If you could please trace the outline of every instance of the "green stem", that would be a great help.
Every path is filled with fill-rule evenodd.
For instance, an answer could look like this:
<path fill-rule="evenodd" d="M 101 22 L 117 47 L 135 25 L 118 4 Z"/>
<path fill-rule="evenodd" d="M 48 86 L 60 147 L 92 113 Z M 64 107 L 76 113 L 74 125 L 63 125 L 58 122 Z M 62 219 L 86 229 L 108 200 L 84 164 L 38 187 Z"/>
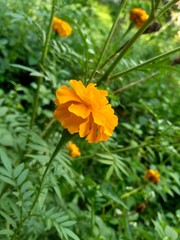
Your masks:
<path fill-rule="evenodd" d="M 49 170 L 51 166 L 54 159 L 62 147 L 76 135 L 72 135 L 66 130 L 64 130 L 58 144 L 57 145 L 48 163 L 41 179 L 39 189 L 35 198 L 29 211 L 28 216 L 28 217 L 30 216 L 32 211 L 38 200 L 41 192 L 42 191 L 43 183 L 47 173 Z"/>
<path fill-rule="evenodd" d="M 124 211 L 124 215 L 125 227 L 126 237 L 127 235 L 128 240 L 133 240 L 129 225 L 128 219 L 128 215 L 127 212 Z"/>
<path fill-rule="evenodd" d="M 149 141 L 148 143 L 145 143 L 140 145 L 127 147 L 125 148 L 114 150 L 112 150 L 112 153 L 116 153 L 129 151 L 144 147 L 145 146 L 149 145 Z"/>
<path fill-rule="evenodd" d="M 129 192 L 121 196 L 120 198 L 123 199 L 128 197 L 142 189 L 141 185 L 140 187 L 137 188 L 132 190 L 132 191 Z"/>
<path fill-rule="evenodd" d="M 109 61 L 123 49 L 127 43 L 126 41 L 126 43 L 121 46 L 121 47 L 108 57 L 106 61 L 102 64 L 101 65 L 99 68 L 99 70 L 103 68 Z"/>
<path fill-rule="evenodd" d="M 108 36 L 102 51 L 98 60 L 98 62 L 90 78 L 89 82 L 90 82 L 96 73 L 100 64 L 101 61 L 103 57 L 106 50 L 107 49 L 110 42 L 115 29 L 116 29 L 116 27 L 118 23 L 120 15 L 121 10 L 124 8 L 126 1 L 127 0 L 123 0 L 120 2 L 119 9 L 117 16 L 111 29 Z"/>
<path fill-rule="evenodd" d="M 180 0 L 174 0 L 169 2 L 160 10 L 160 11 L 156 16 L 156 17 L 160 17 L 162 15 L 169 9 L 173 6 L 176 4 L 174 3 L 176 3 Z"/>
<path fill-rule="evenodd" d="M 146 77 L 131 83 L 121 88 L 120 88 L 113 92 L 113 93 L 117 93 L 122 91 L 128 88 L 140 83 L 149 79 L 159 74 L 159 72 L 156 72 Z"/>
<path fill-rule="evenodd" d="M 143 25 L 136 33 L 132 38 L 122 50 L 115 60 L 110 66 L 101 78 L 97 81 L 97 85 L 100 85 L 102 81 L 107 79 L 109 75 L 113 70 L 122 58 L 127 51 L 134 43 L 138 38 L 155 19 L 160 16 L 164 13 L 170 8 L 177 2 L 178 2 L 177 0 L 173 0 L 167 4 L 160 10 L 158 14 L 155 14 L 155 10 L 153 6 L 154 6 L 152 3 L 152 8 L 151 13 L 148 19 Z M 159 4 L 159 1 L 158 2 Z"/>
<path fill-rule="evenodd" d="M 110 66 L 101 78 L 97 81 L 97 85 L 100 85 L 102 81 L 107 79 L 109 75 L 113 70 L 122 58 L 127 51 L 134 43 L 137 39 L 145 30 L 153 21 L 154 19 L 154 15 L 150 15 L 150 16 L 146 22 L 144 24 L 129 41 L 122 50 L 115 60 Z"/>
<path fill-rule="evenodd" d="M 72 135 L 66 130 L 64 130 L 60 139 L 48 163 L 41 179 L 39 189 L 35 198 L 29 211 L 27 215 L 24 219 L 22 219 L 19 225 L 15 231 L 13 237 L 12 235 L 12 240 L 16 239 L 16 237 L 17 235 L 24 223 L 30 216 L 39 198 L 40 194 L 42 190 L 44 180 L 51 166 L 54 159 L 62 147 L 69 141 L 74 137 L 77 135 Z"/>
<path fill-rule="evenodd" d="M 91 235 L 93 238 L 93 234 L 94 226 L 95 218 L 94 205 L 94 199 L 92 199 L 91 202 Z"/>
<path fill-rule="evenodd" d="M 53 0 L 52 2 L 52 6 L 50 19 L 46 34 L 46 39 L 45 43 L 43 47 L 42 56 L 40 62 L 40 63 L 41 72 L 43 72 L 44 67 L 46 58 L 47 57 L 47 53 L 49 48 L 49 44 L 51 36 L 53 20 L 54 15 L 55 11 L 55 7 L 57 0 Z M 40 87 L 42 83 L 43 79 L 43 77 L 39 77 L 38 80 L 37 87 L 33 104 L 32 109 L 32 114 L 29 128 L 32 129 L 35 119 L 37 110 L 39 97 Z"/>
<path fill-rule="evenodd" d="M 45 129 L 41 134 L 41 137 L 44 139 L 48 139 L 51 134 L 59 127 L 59 122 L 58 122 L 54 119 L 52 119 L 48 124 Z"/>
<path fill-rule="evenodd" d="M 108 78 L 108 80 L 112 80 L 119 77 L 129 73 L 130 72 L 138 69 L 148 64 L 150 64 L 164 57 L 166 57 L 174 53 L 179 51 L 180 49 L 180 47 L 179 47 L 177 48 L 176 48 L 168 52 L 161 54 L 146 61 L 136 66 L 129 69 L 116 74 Z"/>

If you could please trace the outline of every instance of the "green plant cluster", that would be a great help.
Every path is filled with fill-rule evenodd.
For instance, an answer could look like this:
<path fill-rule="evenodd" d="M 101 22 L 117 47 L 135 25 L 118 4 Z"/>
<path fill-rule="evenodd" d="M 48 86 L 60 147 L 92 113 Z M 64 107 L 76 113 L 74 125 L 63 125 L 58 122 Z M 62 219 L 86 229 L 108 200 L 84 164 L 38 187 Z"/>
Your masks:
<path fill-rule="evenodd" d="M 178 17 L 178 1 L 173 0 L 165 1 L 91 1 L 56 0 L 50 1 L 34 0 L 28 1 L 0 0 L 0 147 L 0 239 L 5 240 L 49 240 L 53 239 L 72 240 L 178 240 L 180 236 L 180 157 L 179 152 L 180 148 L 179 79 L 179 43 L 180 37 Z M 53 152 L 63 133 L 63 127 L 52 118 L 55 107 L 55 92 L 58 87 L 68 83 L 70 79 L 81 79 L 84 83 L 95 82 L 99 88 L 108 90 L 110 102 L 120 120 L 112 136 L 107 142 L 91 144 L 77 137 L 73 140 L 80 149 L 81 156 L 72 159 L 65 145 L 55 156 L 45 176 L 47 168 Z M 154 29 L 151 22 L 148 27 L 148 31 L 139 32 L 138 39 L 132 40 L 139 30 L 135 26 L 129 30 L 130 22 L 129 16 L 131 8 L 144 8 L 149 14 L 154 11 L 160 14 L 152 21 L 157 23 L 160 29 Z M 73 28 L 72 35 L 63 39 L 52 30 L 49 41 L 46 43 L 53 4 L 55 15 L 69 23 Z M 148 169 L 155 169 L 161 174 L 157 184 L 147 180 L 144 175 Z M 42 55 L 46 45 L 48 49 L 46 58 L 42 61 Z M 38 91 L 37 110 L 33 103 Z M 120 58 L 113 68 L 115 58 Z M 132 42 L 127 51 L 123 50 Z"/>

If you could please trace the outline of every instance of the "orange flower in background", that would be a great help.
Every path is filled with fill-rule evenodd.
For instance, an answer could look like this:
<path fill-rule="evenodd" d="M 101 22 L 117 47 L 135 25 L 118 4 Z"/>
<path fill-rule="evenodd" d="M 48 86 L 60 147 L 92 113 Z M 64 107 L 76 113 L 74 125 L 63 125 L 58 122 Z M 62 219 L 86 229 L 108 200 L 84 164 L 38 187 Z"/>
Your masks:
<path fill-rule="evenodd" d="M 130 20 L 135 22 L 137 27 L 139 28 L 146 22 L 149 17 L 149 16 L 146 11 L 140 8 L 133 8 L 132 10 L 131 8 L 130 15 Z"/>
<path fill-rule="evenodd" d="M 72 32 L 72 27 L 66 22 L 60 19 L 61 18 L 54 17 L 53 22 L 53 30 L 58 33 L 61 37 L 65 37 L 69 36 Z"/>
<path fill-rule="evenodd" d="M 70 141 L 67 146 L 66 148 L 69 150 L 70 156 L 74 158 L 80 156 L 81 154 L 80 149 L 78 148 L 76 144 Z"/>
<path fill-rule="evenodd" d="M 155 183 L 156 184 L 159 182 L 160 174 L 157 170 L 150 169 L 148 170 L 147 170 L 144 178 L 146 179 L 144 180 L 148 180 Z"/>
<path fill-rule="evenodd" d="M 106 97 L 108 96 L 108 92 L 104 90 L 97 90 L 96 84 L 90 83 L 85 87 L 81 81 L 74 80 L 70 80 L 71 89 L 64 85 L 56 91 L 56 102 L 57 107 L 54 112 L 54 118 L 58 120 L 64 128 L 68 130 L 71 134 L 78 133 L 80 137 L 86 137 L 86 140 L 90 143 L 97 143 L 101 141 L 105 141 L 111 136 L 114 129 L 118 123 L 118 119 L 116 115 L 114 115 L 114 111 L 108 101 Z"/>

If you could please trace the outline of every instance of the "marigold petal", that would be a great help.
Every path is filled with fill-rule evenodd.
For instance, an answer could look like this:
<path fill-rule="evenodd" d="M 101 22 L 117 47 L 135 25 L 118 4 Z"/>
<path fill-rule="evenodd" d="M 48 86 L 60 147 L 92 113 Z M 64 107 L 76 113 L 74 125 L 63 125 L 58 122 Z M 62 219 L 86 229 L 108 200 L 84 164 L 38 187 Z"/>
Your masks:
<path fill-rule="evenodd" d="M 86 119 L 87 120 L 83 122 L 80 126 L 79 133 L 80 137 L 84 137 L 88 135 L 91 128 L 92 123 L 93 119 L 92 121 L 92 116 L 90 116 Z"/>
<path fill-rule="evenodd" d="M 68 110 L 78 116 L 82 117 L 84 119 L 88 117 L 90 113 L 90 110 L 85 104 L 79 103 L 75 104 L 71 104 L 68 109 Z"/>
<path fill-rule="evenodd" d="M 84 97 L 85 91 L 85 87 L 81 81 L 71 80 L 70 79 L 70 84 L 71 86 L 79 97 L 82 98 L 83 95 Z"/>
<path fill-rule="evenodd" d="M 65 103 L 67 104 L 63 104 L 57 107 L 54 112 L 54 118 L 58 120 L 60 122 L 69 117 L 71 113 L 70 113 L 68 109 L 69 105 L 69 103 Z"/>
<path fill-rule="evenodd" d="M 61 123 L 64 128 L 68 129 L 68 131 L 72 134 L 79 132 L 79 128 L 80 124 L 82 124 L 84 120 L 82 118 L 75 115 L 71 113 L 70 116 L 69 116 L 62 121 Z"/>
<path fill-rule="evenodd" d="M 86 140 L 90 143 L 96 143 L 97 133 L 97 125 L 92 122 L 91 128 L 88 135 L 87 134 Z"/>
<path fill-rule="evenodd" d="M 76 92 L 68 88 L 67 86 L 63 85 L 61 88 L 57 89 L 56 94 L 57 99 L 58 99 L 60 104 L 63 104 L 67 102 L 81 102 L 81 99 L 77 96 Z"/>
<path fill-rule="evenodd" d="M 114 115 L 114 110 L 112 109 L 110 104 L 109 104 L 101 111 L 93 111 L 93 117 L 94 121 L 96 124 L 104 127 L 104 133 L 110 136 L 112 133 L 112 132 L 117 125 L 118 123 L 118 119 L 116 115 Z"/>

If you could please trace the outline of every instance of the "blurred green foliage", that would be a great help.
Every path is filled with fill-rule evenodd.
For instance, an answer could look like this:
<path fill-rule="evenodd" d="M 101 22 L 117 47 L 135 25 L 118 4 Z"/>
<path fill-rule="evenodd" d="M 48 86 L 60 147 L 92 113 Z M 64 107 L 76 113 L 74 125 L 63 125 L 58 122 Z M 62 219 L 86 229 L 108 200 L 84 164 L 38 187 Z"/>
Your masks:
<path fill-rule="evenodd" d="M 37 80 L 41 73 L 39 64 L 49 21 L 51 6 L 51 1 L 34 0 L 28 1 L 0 0 L 0 129 L 0 239 L 29 240 L 41 239 L 128 240 L 134 239 L 143 240 L 177 240 L 180 233 L 180 179 L 179 175 L 180 169 L 179 142 L 180 137 L 179 90 L 179 57 L 177 53 L 145 66 L 120 77 L 104 82 L 101 87 L 109 91 L 109 99 L 119 119 L 119 124 L 112 137 L 106 143 L 90 144 L 81 139 L 77 139 L 76 143 L 81 151 L 81 156 L 74 159 L 70 157 L 66 147 L 58 154 L 46 179 L 37 205 L 32 214 L 28 215 L 39 186 L 39 182 L 51 154 L 62 133 L 62 128 L 53 119 L 54 102 L 56 89 L 63 84 L 67 84 L 70 79 L 81 79 L 85 82 L 89 79 L 96 65 L 105 40 L 108 35 L 118 10 L 117 6 L 120 1 L 58 1 L 56 8 L 56 15 L 70 23 L 73 28 L 73 34 L 67 38 L 61 38 L 53 31 L 43 74 L 44 79 L 40 91 L 40 96 L 35 125 L 32 130 L 28 128 L 32 112 L 32 104 L 37 86 Z M 179 41 L 179 24 L 177 18 L 178 10 L 175 6 L 157 20 L 162 26 L 159 31 L 142 35 L 128 51 L 111 74 L 115 74 L 135 66 L 153 57 L 178 47 Z M 132 7 L 142 7 L 149 13 L 152 1 L 127 1 L 127 5 L 123 10 L 108 49 L 101 62 L 103 62 L 132 36 L 138 30 L 134 28 L 123 38 L 124 34 L 129 26 L 129 12 Z M 158 185 L 144 180 L 146 169 L 158 169 L 161 176 Z M 124 86 L 152 75 L 156 75 L 145 81 L 121 91 Z M 103 73 L 108 65 L 99 74 Z M 163 6 L 167 1 L 162 1 Z"/>

